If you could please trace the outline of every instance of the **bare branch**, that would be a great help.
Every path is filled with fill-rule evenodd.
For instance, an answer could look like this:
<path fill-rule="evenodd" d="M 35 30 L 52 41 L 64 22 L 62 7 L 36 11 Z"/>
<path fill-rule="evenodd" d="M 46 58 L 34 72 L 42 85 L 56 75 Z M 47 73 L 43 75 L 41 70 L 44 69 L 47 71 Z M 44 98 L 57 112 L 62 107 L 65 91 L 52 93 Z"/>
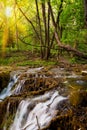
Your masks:
<path fill-rule="evenodd" d="M 38 129 L 39 130 L 40 130 L 40 126 L 38 121 L 38 117 L 36 116 L 37 123 Z"/>
<path fill-rule="evenodd" d="M 38 38 L 40 39 L 39 35 L 32 22 L 25 14 L 22 9 L 18 6 L 18 3 L 17 6 L 20 11 L 26 19 L 31 25 L 35 32 Z"/>

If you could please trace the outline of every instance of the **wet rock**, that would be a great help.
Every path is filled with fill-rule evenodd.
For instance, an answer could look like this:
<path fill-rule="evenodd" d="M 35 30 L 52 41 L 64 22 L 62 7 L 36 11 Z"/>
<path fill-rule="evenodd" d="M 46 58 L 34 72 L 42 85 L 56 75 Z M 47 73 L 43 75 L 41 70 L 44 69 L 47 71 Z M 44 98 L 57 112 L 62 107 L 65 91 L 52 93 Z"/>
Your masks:
<path fill-rule="evenodd" d="M 83 76 L 87 76 L 87 70 L 85 70 L 81 72 Z"/>
<path fill-rule="evenodd" d="M 87 130 L 87 108 L 84 109 L 83 107 L 70 107 L 70 109 L 66 112 L 68 113 L 58 115 L 58 116 L 54 118 L 48 127 L 42 130 L 49 130 L 47 129 L 52 130 Z"/>
<path fill-rule="evenodd" d="M 55 87 L 54 88 L 57 86 L 58 88 L 59 84 L 59 81 L 57 79 L 49 78 L 44 78 L 36 77 L 38 78 L 33 77 L 31 78 L 26 79 L 24 83 L 20 92 L 21 93 L 26 92 L 37 91 L 45 89 L 51 88 Z"/>
<path fill-rule="evenodd" d="M 17 98 L 11 97 L 10 97 L 6 99 L 2 102 L 0 102 L 0 130 L 4 129 L 3 128 L 3 125 L 4 127 L 7 123 L 8 127 L 9 127 L 9 126 L 12 122 L 15 114 L 18 106 L 21 100 L 22 100 L 19 96 L 18 98 L 16 97 Z M 9 107 L 8 109 L 8 105 L 9 103 Z"/>

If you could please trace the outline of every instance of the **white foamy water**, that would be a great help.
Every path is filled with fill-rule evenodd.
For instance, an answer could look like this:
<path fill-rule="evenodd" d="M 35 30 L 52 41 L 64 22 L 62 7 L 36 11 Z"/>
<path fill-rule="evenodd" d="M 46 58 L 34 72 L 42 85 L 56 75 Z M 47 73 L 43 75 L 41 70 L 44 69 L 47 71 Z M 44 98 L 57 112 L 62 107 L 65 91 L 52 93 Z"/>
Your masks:
<path fill-rule="evenodd" d="M 17 111 L 16 114 L 14 121 L 10 128 L 10 130 L 35 130 L 42 129 L 47 126 L 48 126 L 48 125 L 53 118 L 54 117 L 56 116 L 58 109 L 57 111 L 57 107 L 60 101 L 67 99 L 68 98 L 59 95 L 58 91 L 52 91 L 51 93 L 51 91 L 43 95 L 37 96 L 39 97 L 24 100 L 23 99 L 20 103 Z"/>
<path fill-rule="evenodd" d="M 44 68 L 45 67 L 41 67 L 37 68 L 31 68 L 27 70 L 27 73 L 34 73 L 38 72 Z"/>
<path fill-rule="evenodd" d="M 25 82 L 25 80 L 19 80 L 18 84 L 17 84 L 13 90 L 11 91 L 12 95 L 15 94 L 16 94 L 16 95 L 20 93 L 23 88 L 23 86 Z"/>

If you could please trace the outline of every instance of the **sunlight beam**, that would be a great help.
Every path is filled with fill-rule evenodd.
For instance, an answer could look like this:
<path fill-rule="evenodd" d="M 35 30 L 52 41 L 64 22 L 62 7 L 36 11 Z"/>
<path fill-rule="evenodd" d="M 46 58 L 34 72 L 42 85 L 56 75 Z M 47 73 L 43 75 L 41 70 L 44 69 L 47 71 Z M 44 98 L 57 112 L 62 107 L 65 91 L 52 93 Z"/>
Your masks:
<path fill-rule="evenodd" d="M 5 12 L 6 17 L 11 17 L 12 15 L 12 7 L 8 7 L 10 6 L 6 7 Z"/>

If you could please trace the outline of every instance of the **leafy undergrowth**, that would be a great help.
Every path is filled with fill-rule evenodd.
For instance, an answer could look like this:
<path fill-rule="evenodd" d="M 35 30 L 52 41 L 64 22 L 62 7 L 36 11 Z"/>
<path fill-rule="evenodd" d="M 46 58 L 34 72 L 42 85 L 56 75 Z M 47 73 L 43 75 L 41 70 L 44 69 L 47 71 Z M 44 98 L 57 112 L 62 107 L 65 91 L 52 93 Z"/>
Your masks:
<path fill-rule="evenodd" d="M 33 67 L 44 66 L 52 66 L 56 64 L 57 63 L 56 60 L 51 59 L 47 61 L 45 60 L 41 60 L 38 55 L 38 53 L 35 54 L 30 51 L 13 51 L 15 52 L 10 52 L 12 53 L 8 54 L 3 58 L 2 56 L 0 59 L 0 65 L 3 66 L 7 66 L 5 65 L 10 66 L 29 66 Z"/>
<path fill-rule="evenodd" d="M 50 60 L 41 60 L 40 56 L 38 52 L 33 52 L 33 53 L 29 50 L 18 51 L 14 50 L 14 51 L 9 52 L 11 53 L 6 53 L 5 57 L 0 57 L 0 66 L 28 66 L 32 67 L 47 66 L 53 66 L 58 65 L 62 63 L 66 65 L 69 64 L 73 64 L 71 65 L 76 64 L 86 64 L 87 62 L 87 61 L 80 58 L 79 56 L 78 60 L 76 57 L 72 57 L 68 56 L 65 54 L 59 56 L 59 57 L 56 55 L 50 55 L 52 56 L 48 59 Z"/>

